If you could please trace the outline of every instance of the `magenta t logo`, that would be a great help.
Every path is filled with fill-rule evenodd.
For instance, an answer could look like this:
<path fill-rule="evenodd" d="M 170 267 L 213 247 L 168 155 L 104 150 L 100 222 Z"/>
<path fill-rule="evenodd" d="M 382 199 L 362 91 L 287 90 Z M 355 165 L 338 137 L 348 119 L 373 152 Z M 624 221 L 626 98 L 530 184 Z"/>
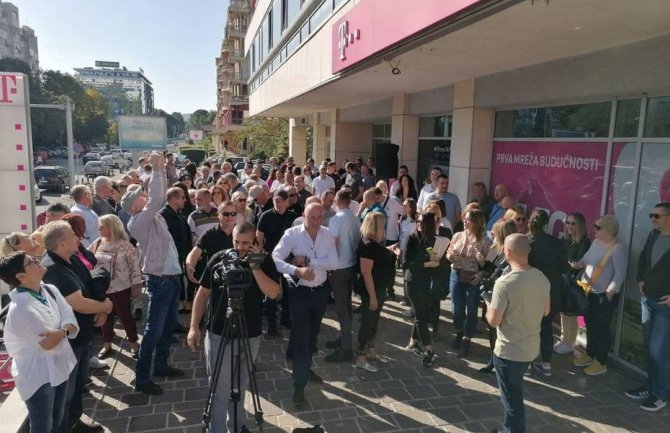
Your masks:
<path fill-rule="evenodd" d="M 0 75 L 0 103 L 12 103 L 11 95 L 16 95 L 18 91 L 16 75 Z"/>

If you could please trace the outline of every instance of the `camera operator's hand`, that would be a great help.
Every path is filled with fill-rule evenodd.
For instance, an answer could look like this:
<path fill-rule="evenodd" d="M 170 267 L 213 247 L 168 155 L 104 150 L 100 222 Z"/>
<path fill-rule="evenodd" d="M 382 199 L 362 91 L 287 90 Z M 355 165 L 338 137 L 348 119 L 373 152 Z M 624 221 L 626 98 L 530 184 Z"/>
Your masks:
<path fill-rule="evenodd" d="M 370 297 L 369 306 L 369 310 L 372 311 L 376 311 L 378 308 L 378 301 L 376 295 L 374 295 Z"/>
<path fill-rule="evenodd" d="M 194 267 L 190 265 L 186 265 L 186 273 L 188 280 L 192 282 L 193 283 L 198 284 L 199 282 L 195 277 L 194 273 L 195 271 Z"/>
<path fill-rule="evenodd" d="M 292 264 L 295 266 L 304 267 L 306 266 L 306 262 L 305 261 L 306 257 L 304 256 L 295 256 L 292 261 Z"/>
<path fill-rule="evenodd" d="M 192 351 L 194 351 L 199 347 L 199 343 L 201 334 L 200 330 L 197 328 L 190 328 L 187 337 L 187 344 Z"/>
<path fill-rule="evenodd" d="M 296 275 L 301 279 L 306 279 L 304 280 L 310 281 L 314 280 L 315 276 L 314 270 L 311 269 L 306 267 L 300 267 L 296 269 Z"/>

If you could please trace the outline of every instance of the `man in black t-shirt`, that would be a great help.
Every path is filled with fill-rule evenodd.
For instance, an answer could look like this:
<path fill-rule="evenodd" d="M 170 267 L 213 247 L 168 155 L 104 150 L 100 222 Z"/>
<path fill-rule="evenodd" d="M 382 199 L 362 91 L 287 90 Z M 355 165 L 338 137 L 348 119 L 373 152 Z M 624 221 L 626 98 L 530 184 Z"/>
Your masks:
<path fill-rule="evenodd" d="M 225 249 L 233 248 L 232 237 L 233 229 L 235 225 L 237 213 L 234 203 L 228 201 L 221 204 L 218 210 L 218 225 L 209 229 L 203 233 L 187 257 L 185 265 L 188 279 L 194 283 L 198 283 L 197 277 L 200 277 L 201 272 L 196 272 L 196 267 L 198 263 L 206 263 L 217 253 Z M 200 258 L 204 258 L 203 262 Z"/>
<path fill-rule="evenodd" d="M 42 280 L 46 283 L 56 286 L 62 295 L 74 311 L 80 329 L 76 338 L 69 341 L 77 359 L 77 363 L 68 380 L 68 388 L 61 431 L 70 431 L 74 428 L 77 432 L 103 432 L 102 426 L 95 422 L 89 423 L 79 419 L 83 413 L 82 391 L 88 378 L 90 353 L 89 349 L 93 334 L 94 325 L 101 326 L 106 320 L 113 307 L 112 302 L 108 299 L 96 302 L 87 288 L 92 278 L 87 268 L 76 256 L 80 241 L 66 221 L 55 221 L 45 225 L 43 238 L 47 252 L 40 264 L 48 269 Z"/>
<path fill-rule="evenodd" d="M 298 215 L 288 209 L 289 203 L 289 195 L 285 189 L 274 191 L 273 202 L 273 209 L 267 211 L 262 214 L 259 220 L 256 233 L 257 240 L 264 250 L 269 252 L 273 251 L 285 231 L 291 227 Z M 268 322 L 268 334 L 271 336 L 277 336 L 277 301 L 272 299 L 267 299 L 265 305 L 264 314 Z M 289 328 L 291 323 L 288 303 L 288 299 L 285 295 L 281 301 L 282 309 L 280 321 L 281 325 Z"/>
<path fill-rule="evenodd" d="M 224 250 L 214 255 L 209 261 L 200 281 L 200 285 L 195 298 L 187 342 L 190 348 L 195 351 L 200 341 L 200 332 L 199 325 L 209 300 L 209 314 L 205 339 L 205 353 L 208 377 L 212 378 L 214 365 L 221 341 L 222 334 L 226 320 L 226 311 L 228 306 L 227 295 L 215 278 L 213 268 L 230 254 L 236 252 L 242 259 L 249 253 L 256 253 L 261 250 L 255 242 L 255 228 L 249 222 L 236 225 L 233 231 L 234 250 Z M 275 299 L 281 294 L 279 275 L 269 254 L 262 265 L 248 265 L 252 273 L 252 286 L 245 291 L 243 304 L 248 334 L 248 339 L 251 349 L 252 363 L 257 356 L 260 345 L 262 304 L 264 296 Z M 230 433 L 235 432 L 233 422 L 235 413 L 233 402 L 229 400 L 231 388 L 231 368 L 229 356 L 224 356 L 220 368 L 221 373 L 217 384 L 216 393 L 212 406 L 210 430 L 218 432 L 226 431 Z M 242 367 L 239 388 L 241 399 L 237 406 L 237 419 L 240 421 L 244 403 L 244 392 L 249 379 L 247 370 Z M 239 343 L 234 338 L 229 343 L 235 347 Z M 247 363 L 241 359 L 240 365 Z M 238 337 L 236 332 L 233 337 Z"/>

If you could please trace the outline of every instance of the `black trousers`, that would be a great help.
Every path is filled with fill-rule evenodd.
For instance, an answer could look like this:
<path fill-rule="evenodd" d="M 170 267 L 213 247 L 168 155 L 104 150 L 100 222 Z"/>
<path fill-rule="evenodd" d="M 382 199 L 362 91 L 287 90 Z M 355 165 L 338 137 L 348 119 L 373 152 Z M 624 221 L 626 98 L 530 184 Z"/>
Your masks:
<path fill-rule="evenodd" d="M 366 305 L 363 309 L 361 316 L 361 321 L 358 336 L 358 354 L 363 355 L 367 353 L 368 345 L 371 340 L 374 341 L 377 331 L 379 320 L 384 303 L 385 295 L 387 290 L 382 288 L 376 292 L 377 303 L 378 305 L 376 311 L 370 311 L 369 306 L 369 296 L 366 291 L 363 297 L 367 298 L 367 302 L 362 303 Z"/>
<path fill-rule="evenodd" d="M 587 355 L 595 359 L 602 364 L 606 365 L 611 343 L 611 321 L 618 302 L 618 293 L 610 301 L 605 294 L 598 294 L 592 293 L 588 295 L 589 304 L 588 309 L 584 317 L 587 329 L 587 344 L 586 351 Z"/>
<path fill-rule="evenodd" d="M 425 282 L 419 281 L 408 282 L 408 295 L 410 303 L 414 311 L 415 316 L 412 334 L 412 338 L 421 341 L 423 346 L 430 345 L 432 341 L 428 326 L 434 320 L 434 298 L 429 289 L 430 280 Z"/>

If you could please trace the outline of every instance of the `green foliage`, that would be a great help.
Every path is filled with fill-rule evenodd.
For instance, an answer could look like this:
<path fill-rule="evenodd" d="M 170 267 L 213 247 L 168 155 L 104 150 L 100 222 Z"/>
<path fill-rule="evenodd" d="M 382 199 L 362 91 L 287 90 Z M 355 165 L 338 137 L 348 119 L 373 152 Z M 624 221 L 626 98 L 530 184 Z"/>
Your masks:
<path fill-rule="evenodd" d="M 250 143 L 253 150 L 250 152 L 249 157 L 263 159 L 265 160 L 271 156 L 275 156 L 281 159 L 288 155 L 289 123 L 288 119 L 280 118 L 254 117 L 245 119 L 244 127 L 235 133 L 235 143 L 241 143 L 245 140 Z"/>
<path fill-rule="evenodd" d="M 183 147 L 179 149 L 180 153 L 185 155 L 189 159 L 197 165 L 201 163 L 207 156 L 206 152 L 203 148 L 187 147 Z"/>
<path fill-rule="evenodd" d="M 203 109 L 199 109 L 194 112 L 191 116 L 187 126 L 186 127 L 187 130 L 197 130 L 202 129 L 202 125 L 211 125 L 213 122 L 216 115 L 216 111 L 208 111 Z"/>
<path fill-rule="evenodd" d="M 161 109 L 154 110 L 154 115 L 166 118 L 168 137 L 176 137 L 183 133 L 185 128 L 183 117 L 180 113 L 176 112 L 172 114 L 170 114 Z"/>

